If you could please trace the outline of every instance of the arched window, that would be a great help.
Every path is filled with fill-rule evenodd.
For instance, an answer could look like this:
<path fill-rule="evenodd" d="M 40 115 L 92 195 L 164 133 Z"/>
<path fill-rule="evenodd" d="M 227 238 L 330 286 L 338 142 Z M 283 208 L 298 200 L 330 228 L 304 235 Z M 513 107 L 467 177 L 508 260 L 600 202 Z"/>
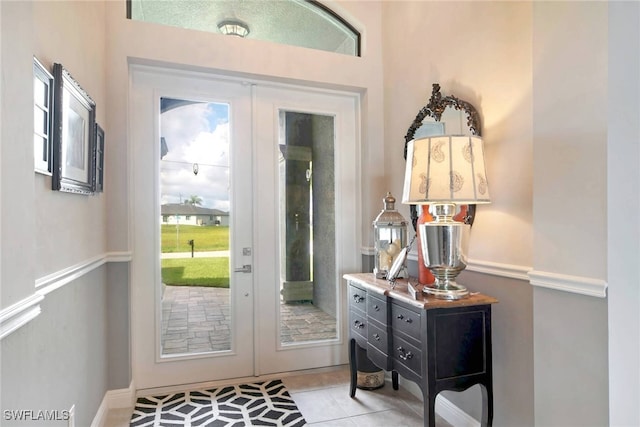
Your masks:
<path fill-rule="evenodd" d="M 356 56 L 360 56 L 360 34 L 354 27 L 328 8 L 317 1 L 311 0 L 281 0 L 277 1 L 249 0 L 188 1 L 182 0 L 163 1 L 151 0 L 127 0 L 127 13 L 129 19 L 156 23 L 171 26 L 269 41 L 282 44 L 292 45 Z"/>

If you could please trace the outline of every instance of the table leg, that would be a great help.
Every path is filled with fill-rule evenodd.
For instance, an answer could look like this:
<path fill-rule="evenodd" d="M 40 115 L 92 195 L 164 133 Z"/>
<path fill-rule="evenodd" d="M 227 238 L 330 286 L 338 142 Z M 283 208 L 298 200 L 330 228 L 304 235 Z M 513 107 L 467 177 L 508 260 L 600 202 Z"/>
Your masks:
<path fill-rule="evenodd" d="M 357 384 L 357 364 L 356 343 L 355 339 L 351 338 L 349 342 L 349 353 L 350 375 L 350 396 L 351 398 L 355 397 L 355 393 Z"/>
<path fill-rule="evenodd" d="M 435 427 L 435 404 L 436 396 L 423 391 L 423 415 L 424 419 L 423 421 L 425 427 Z"/>
<path fill-rule="evenodd" d="M 491 384 L 486 385 L 484 384 L 480 384 L 482 395 L 483 407 L 482 420 L 481 425 L 484 427 L 491 427 L 493 418 L 493 393 Z"/>
<path fill-rule="evenodd" d="M 394 390 L 398 390 L 399 388 L 398 375 L 397 371 L 392 371 L 392 385 Z"/>

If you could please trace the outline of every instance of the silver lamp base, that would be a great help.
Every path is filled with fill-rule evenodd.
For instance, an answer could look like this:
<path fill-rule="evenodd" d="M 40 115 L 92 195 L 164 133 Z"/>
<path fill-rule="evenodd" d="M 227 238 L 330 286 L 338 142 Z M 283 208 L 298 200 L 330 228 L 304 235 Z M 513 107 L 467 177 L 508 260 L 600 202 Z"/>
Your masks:
<path fill-rule="evenodd" d="M 466 287 L 458 284 L 454 281 L 451 281 L 445 285 L 439 284 L 436 278 L 436 282 L 434 284 L 423 286 L 422 292 L 440 299 L 452 300 L 456 300 L 467 297 L 470 294 Z"/>
<path fill-rule="evenodd" d="M 436 219 L 431 222 L 418 225 L 425 266 L 430 269 L 436 280 L 434 284 L 423 287 L 423 292 L 442 299 L 453 300 L 464 298 L 469 295 L 468 290 L 463 286 L 456 283 L 455 279 L 459 273 L 465 269 L 467 263 L 466 256 L 468 244 L 469 225 L 453 220 L 453 215 L 455 211 L 455 206 L 450 204 L 431 205 L 431 211 Z"/>

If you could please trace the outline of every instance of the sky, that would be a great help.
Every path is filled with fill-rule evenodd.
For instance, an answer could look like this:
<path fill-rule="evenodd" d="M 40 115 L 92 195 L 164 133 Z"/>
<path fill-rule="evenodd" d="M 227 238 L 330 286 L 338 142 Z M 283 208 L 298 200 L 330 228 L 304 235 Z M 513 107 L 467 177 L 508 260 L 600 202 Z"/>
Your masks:
<path fill-rule="evenodd" d="M 179 203 L 188 199 L 193 195 L 198 196 L 202 199 L 202 207 L 218 209 L 229 213 L 229 117 L 227 104 L 213 103 L 196 103 L 172 109 L 161 114 L 161 136 L 164 137 L 169 151 L 160 161 L 160 181 L 161 203 Z M 198 163 L 198 173 L 194 175 L 193 164 Z"/>

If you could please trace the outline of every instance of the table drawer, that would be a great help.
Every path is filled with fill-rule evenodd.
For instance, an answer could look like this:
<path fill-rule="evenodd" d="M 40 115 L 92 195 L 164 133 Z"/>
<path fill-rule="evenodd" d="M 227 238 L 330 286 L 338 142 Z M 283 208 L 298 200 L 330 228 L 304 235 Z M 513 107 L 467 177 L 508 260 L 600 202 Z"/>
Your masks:
<path fill-rule="evenodd" d="M 351 336 L 364 346 L 366 346 L 367 332 L 367 324 L 365 315 L 353 310 L 351 310 L 349 314 L 350 330 Z"/>
<path fill-rule="evenodd" d="M 391 370 L 392 366 L 391 359 L 386 352 L 382 352 L 372 346 L 370 341 L 367 350 L 367 358 L 372 362 L 378 367 L 385 370 Z"/>
<path fill-rule="evenodd" d="M 367 292 L 362 289 L 350 284 L 348 290 L 349 294 L 348 297 L 349 303 L 351 308 L 355 308 L 362 311 L 362 313 L 366 313 L 366 308 Z"/>
<path fill-rule="evenodd" d="M 407 309 L 396 304 L 392 304 L 391 317 L 391 322 L 392 328 L 409 336 L 417 340 L 420 340 L 421 314 Z"/>
<path fill-rule="evenodd" d="M 367 315 L 372 318 L 384 325 L 388 324 L 387 319 L 387 304 L 385 300 L 376 297 L 372 295 L 367 295 Z"/>
<path fill-rule="evenodd" d="M 389 353 L 389 342 L 387 333 L 383 329 L 379 328 L 373 324 L 367 324 L 367 333 L 368 343 L 372 346 L 386 355 Z"/>
<path fill-rule="evenodd" d="M 398 365 L 406 368 L 419 377 L 422 375 L 422 367 L 423 363 L 421 350 L 408 342 L 394 335 L 392 346 L 392 356 L 394 363 L 394 368 Z"/>

